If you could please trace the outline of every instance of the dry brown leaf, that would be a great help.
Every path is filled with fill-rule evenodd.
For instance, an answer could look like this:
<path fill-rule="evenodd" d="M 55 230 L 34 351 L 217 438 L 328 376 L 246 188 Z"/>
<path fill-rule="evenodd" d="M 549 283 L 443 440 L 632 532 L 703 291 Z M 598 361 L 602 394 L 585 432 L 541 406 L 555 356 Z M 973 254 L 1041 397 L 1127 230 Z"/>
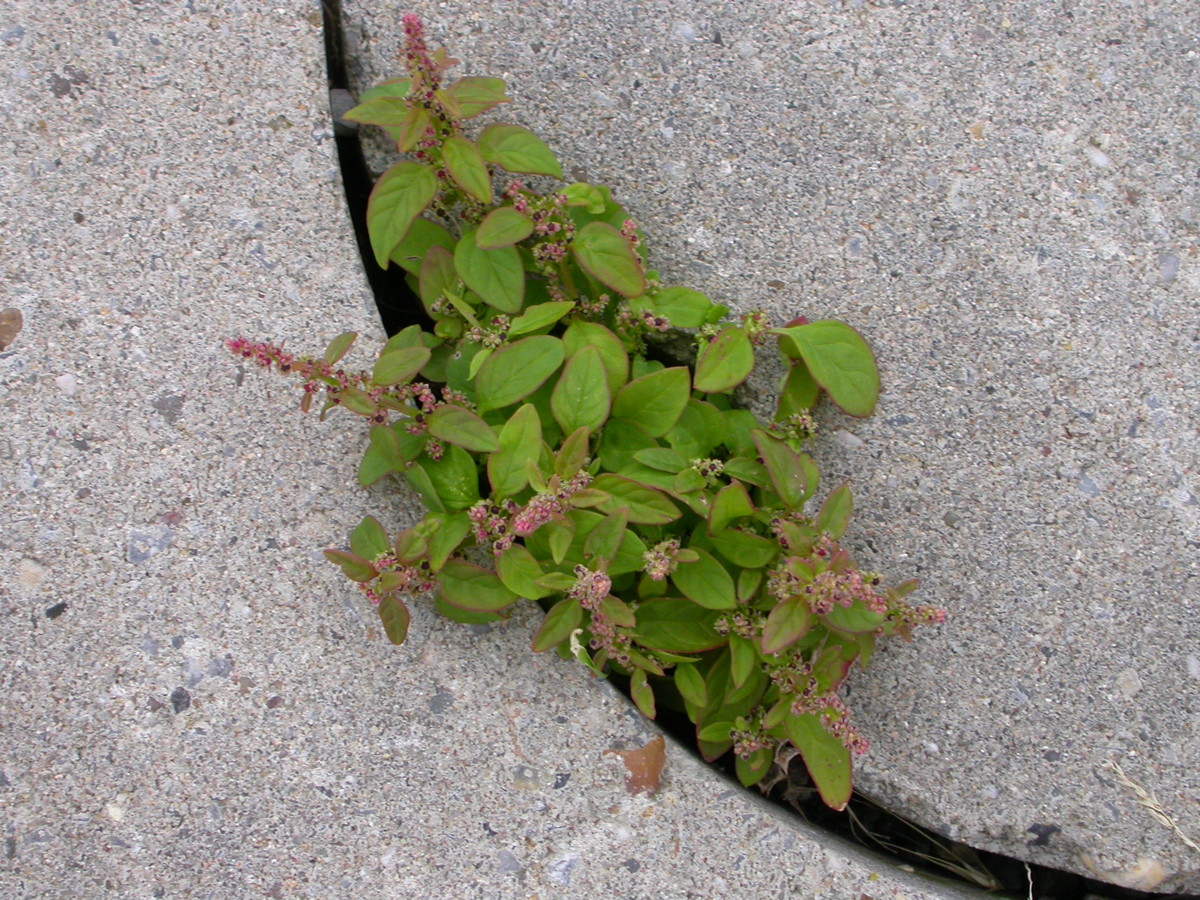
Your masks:
<path fill-rule="evenodd" d="M 23 318 L 19 309 L 13 308 L 0 309 L 0 352 L 6 349 L 13 343 L 23 324 Z"/>
<path fill-rule="evenodd" d="M 620 750 L 608 751 L 621 757 L 626 769 L 625 786 L 628 793 L 634 795 L 641 793 L 653 794 L 658 790 L 665 761 L 665 742 L 662 735 L 657 735 L 639 749 L 622 751 Z"/>

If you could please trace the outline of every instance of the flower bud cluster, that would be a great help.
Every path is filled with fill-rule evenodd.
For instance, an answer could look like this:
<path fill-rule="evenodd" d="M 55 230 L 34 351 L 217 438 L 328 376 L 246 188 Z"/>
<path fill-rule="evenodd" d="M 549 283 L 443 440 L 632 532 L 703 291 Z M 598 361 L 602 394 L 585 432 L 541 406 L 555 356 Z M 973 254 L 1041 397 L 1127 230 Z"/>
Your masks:
<path fill-rule="evenodd" d="M 946 610 L 928 606 L 912 606 L 901 600 L 893 600 L 888 604 L 887 615 L 887 620 L 895 630 L 908 629 L 925 624 L 943 624 L 946 619 Z"/>
<path fill-rule="evenodd" d="M 621 666 L 628 668 L 632 663 L 630 652 L 632 640 L 627 630 L 618 627 L 600 606 L 611 590 L 611 579 L 604 573 L 590 571 L 583 566 L 577 566 L 574 571 L 577 578 L 576 586 L 567 592 L 568 596 L 578 600 L 585 609 L 589 610 L 590 618 L 587 628 L 590 634 L 589 648 Z"/>
<path fill-rule="evenodd" d="M 279 346 L 264 342 L 253 342 L 241 337 L 226 341 L 226 348 L 236 356 L 249 360 L 265 368 L 275 368 L 280 374 L 297 375 L 305 380 L 302 388 L 307 397 L 314 395 L 323 389 L 330 403 L 337 406 L 340 402 L 340 396 L 347 388 L 355 388 L 366 391 L 375 401 L 384 394 L 384 390 L 373 386 L 367 373 L 362 372 L 350 373 L 324 361 L 305 356 L 294 356 Z"/>
<path fill-rule="evenodd" d="M 678 564 L 676 557 L 681 548 L 680 541 L 676 539 L 670 539 L 657 544 L 643 554 L 644 564 L 643 569 L 652 580 L 661 581 L 665 579 L 674 572 Z"/>
<path fill-rule="evenodd" d="M 742 720 L 737 723 L 746 726 L 741 728 L 735 728 L 730 732 L 730 737 L 733 741 L 733 752 L 740 758 L 744 760 L 748 759 L 755 753 L 761 750 L 774 747 L 778 741 L 768 735 L 762 725 L 761 720 L 748 723 Z"/>
<path fill-rule="evenodd" d="M 709 487 L 713 487 L 717 486 L 719 477 L 723 474 L 724 468 L 724 464 L 721 460 L 709 458 L 707 459 L 692 459 L 689 464 L 695 468 L 706 481 Z"/>
<path fill-rule="evenodd" d="M 807 441 L 817 433 L 818 427 L 815 417 L 810 413 L 806 411 L 789 415 L 785 421 L 769 423 L 768 430 L 786 440 L 801 442 Z"/>
<path fill-rule="evenodd" d="M 791 699 L 791 712 L 796 715 L 813 714 L 819 715 L 822 727 L 856 754 L 865 753 L 869 743 L 851 724 L 847 704 L 833 691 L 819 692 L 811 666 L 801 660 L 796 659 L 773 670 L 770 674 L 772 682 L 782 695 Z"/>
<path fill-rule="evenodd" d="M 499 555 L 512 546 L 517 537 L 526 537 L 545 524 L 569 512 L 571 496 L 588 485 L 592 478 L 587 472 L 579 471 L 570 479 L 535 495 L 523 507 L 509 499 L 496 504 L 485 501 L 478 502 L 467 511 L 475 539 L 480 545 L 491 542 L 494 555 Z"/>
<path fill-rule="evenodd" d="M 754 310 L 745 314 L 742 319 L 742 327 L 752 344 L 759 346 L 765 342 L 769 325 L 766 314 L 760 310 Z"/>
<path fill-rule="evenodd" d="M 725 615 L 717 619 L 713 628 L 720 634 L 734 634 L 749 640 L 758 641 L 762 638 L 763 617 L 739 611 L 734 613 Z"/>
<path fill-rule="evenodd" d="M 504 314 L 492 317 L 487 326 L 474 326 L 466 332 L 466 339 L 487 349 L 496 349 L 503 344 L 511 324 L 510 318 Z"/>
<path fill-rule="evenodd" d="M 861 601 L 870 611 L 882 614 L 888 611 L 885 599 L 877 593 L 856 568 L 843 572 L 824 571 L 816 575 L 812 583 L 804 587 L 804 592 L 808 597 L 809 605 L 814 614 L 821 615 L 829 613 L 836 607 L 848 608 Z"/>
<path fill-rule="evenodd" d="M 602 318 L 611 301 L 610 295 L 603 293 L 593 300 L 581 294 L 576 303 L 575 313 L 587 318 L 598 319 Z"/>
<path fill-rule="evenodd" d="M 391 554 L 383 554 L 374 561 L 375 568 L 380 572 L 394 573 L 401 576 L 401 580 L 385 593 L 404 592 L 408 593 L 429 592 L 437 588 L 436 581 L 427 561 L 423 559 L 415 565 L 404 565 Z M 361 583 L 359 587 L 372 604 L 378 605 L 385 594 L 378 591 L 368 583 Z"/>
<path fill-rule="evenodd" d="M 592 476 L 581 470 L 557 488 L 536 494 L 512 519 L 511 526 L 516 535 L 526 537 L 551 520 L 562 515 L 569 510 L 571 496 L 588 485 Z"/>
<path fill-rule="evenodd" d="M 830 734 L 841 742 L 848 750 L 857 755 L 865 753 L 869 747 L 869 742 L 851 723 L 849 709 L 843 700 L 834 692 L 822 694 L 798 697 L 792 704 L 791 710 L 795 715 L 812 714 L 819 715 L 822 727 Z"/>
<path fill-rule="evenodd" d="M 511 518 L 520 508 L 516 502 L 509 499 L 497 505 L 483 499 L 468 509 L 468 518 L 472 527 L 473 534 L 478 544 L 482 545 L 490 541 L 499 541 L 507 535 Z"/>
<path fill-rule="evenodd" d="M 568 597 L 578 600 L 583 608 L 592 611 L 598 610 L 600 604 L 610 593 L 612 584 L 611 579 L 606 573 L 592 571 L 581 565 L 577 565 L 574 570 L 577 583 L 566 592 Z"/>

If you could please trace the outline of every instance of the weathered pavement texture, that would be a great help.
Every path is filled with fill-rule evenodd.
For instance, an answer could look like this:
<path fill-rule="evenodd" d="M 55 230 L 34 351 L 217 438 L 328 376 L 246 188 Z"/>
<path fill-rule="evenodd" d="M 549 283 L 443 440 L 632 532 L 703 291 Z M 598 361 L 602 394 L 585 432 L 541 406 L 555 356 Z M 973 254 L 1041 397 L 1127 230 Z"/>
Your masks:
<path fill-rule="evenodd" d="M 830 487 L 852 476 L 860 511 L 849 535 L 865 561 L 895 579 L 919 576 L 923 601 L 946 606 L 950 622 L 880 654 L 852 691 L 858 721 L 873 743 L 858 784 L 890 807 L 967 844 L 1153 891 L 1200 890 L 1200 457 L 1200 40 L 1194 2 L 821 3 L 772 0 L 741 2 L 347 2 L 344 15 L 360 87 L 397 74 L 401 13 L 414 10 L 469 74 L 506 76 L 516 102 L 492 117 L 527 125 L 549 142 L 572 177 L 608 184 L 649 235 L 651 261 L 668 278 L 744 310 L 762 306 L 783 322 L 798 314 L 845 319 L 863 331 L 879 353 L 887 394 L 868 423 L 828 417 L 823 456 Z M 1176 830 L 1153 816 L 1130 783 L 1152 793 Z"/>
<path fill-rule="evenodd" d="M 347 328 L 380 338 L 343 208 L 327 107 L 318 6 L 307 2 L 86 4 L 19 0 L 0 11 L 0 304 L 0 325 L 0 829 L 0 898 L 121 898 L 682 898 L 794 896 L 952 900 L 969 894 L 920 880 L 766 809 L 672 745 L 659 794 L 630 796 L 615 749 L 642 746 L 654 731 L 576 666 L 526 651 L 536 620 L 529 612 L 482 634 L 438 620 L 418 603 L 409 644 L 398 650 L 385 642 L 368 608 L 319 555 L 369 511 L 400 524 L 418 515 L 413 498 L 357 490 L 352 482 L 365 434 L 351 421 L 300 416 L 294 389 L 230 358 L 221 343 L 237 333 L 313 350 Z"/>

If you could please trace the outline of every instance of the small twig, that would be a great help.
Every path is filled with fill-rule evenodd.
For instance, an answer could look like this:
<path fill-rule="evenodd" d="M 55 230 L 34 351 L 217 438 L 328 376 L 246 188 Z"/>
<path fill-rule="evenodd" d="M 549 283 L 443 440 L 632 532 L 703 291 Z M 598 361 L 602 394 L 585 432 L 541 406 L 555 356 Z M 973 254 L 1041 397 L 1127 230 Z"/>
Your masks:
<path fill-rule="evenodd" d="M 1200 846 L 1183 831 L 1174 819 L 1169 816 L 1159 802 L 1153 792 L 1149 792 L 1132 780 L 1116 761 L 1110 759 L 1106 762 L 1110 768 L 1114 770 L 1118 783 L 1132 791 L 1136 796 L 1140 805 L 1147 809 L 1153 818 L 1176 834 L 1180 840 L 1193 850 L 1200 854 Z"/>
<path fill-rule="evenodd" d="M 1024 862 L 1024 866 L 1026 873 L 1029 887 L 1028 890 L 1028 900 L 1034 900 L 1034 891 L 1032 873 L 1031 867 L 1028 862 Z"/>

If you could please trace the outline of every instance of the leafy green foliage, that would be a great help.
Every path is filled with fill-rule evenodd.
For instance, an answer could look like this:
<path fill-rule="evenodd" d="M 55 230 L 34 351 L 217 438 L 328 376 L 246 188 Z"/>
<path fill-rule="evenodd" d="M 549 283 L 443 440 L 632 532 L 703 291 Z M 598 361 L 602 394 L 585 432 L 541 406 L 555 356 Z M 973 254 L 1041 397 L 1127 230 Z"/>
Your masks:
<path fill-rule="evenodd" d="M 573 656 L 597 674 L 628 675 L 635 704 L 650 717 L 665 698 L 681 698 L 707 759 L 733 750 L 743 784 L 765 777 L 776 745 L 787 740 L 799 750 L 825 803 L 840 809 L 851 794 L 851 755 L 866 748 L 837 692 L 856 660 L 865 665 L 878 638 L 942 619 L 939 611 L 906 603 L 915 581 L 888 589 L 874 573 L 860 571 L 841 543 L 854 507 L 848 485 L 838 486 L 811 512 L 820 477 L 806 448 L 816 431 L 811 412 L 823 394 L 852 417 L 870 415 L 880 390 L 874 355 L 851 326 L 828 320 L 769 329 L 759 313 L 729 321 L 728 308 L 691 289 L 664 285 L 645 267 L 641 233 L 606 187 L 579 183 L 539 191 L 505 172 L 561 180 L 562 168 L 544 143 L 520 125 L 490 124 L 470 139 L 461 123 L 508 101 L 501 79 L 472 77 L 441 87 L 445 56 L 426 52 L 417 20 L 409 19 L 411 76 L 368 91 L 348 118 L 384 128 L 413 159 L 389 168 L 371 194 L 367 224 L 374 255 L 406 270 L 435 326 L 407 329 L 390 339 L 370 371 L 349 374 L 342 361 L 355 341 L 352 332 L 337 336 L 319 358 L 295 357 L 272 345 L 230 341 L 233 353 L 302 377 L 306 411 L 317 397 L 323 414 L 340 407 L 367 420 L 371 436 L 357 475 L 364 486 L 402 478 L 429 511 L 392 540 L 378 520 L 366 517 L 350 537 L 349 548 L 325 553 L 374 602 L 389 640 L 403 642 L 411 622 L 404 596 L 434 592 L 437 611 L 458 622 L 495 622 L 523 599 L 547 610 L 531 648 Z M 773 336 L 788 365 L 774 422 L 764 426 L 731 395 L 752 373 L 757 348 Z M 668 366 L 654 356 L 655 339 L 662 330 L 699 329 L 695 362 Z"/>

